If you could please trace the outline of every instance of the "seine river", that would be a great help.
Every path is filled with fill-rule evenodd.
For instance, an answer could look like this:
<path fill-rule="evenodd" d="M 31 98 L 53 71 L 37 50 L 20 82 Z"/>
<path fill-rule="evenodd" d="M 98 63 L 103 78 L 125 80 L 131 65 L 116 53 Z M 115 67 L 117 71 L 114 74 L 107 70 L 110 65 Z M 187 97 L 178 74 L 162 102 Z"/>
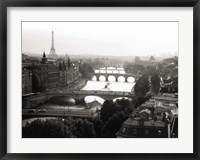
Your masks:
<path fill-rule="evenodd" d="M 94 76 L 92 79 L 92 80 L 87 81 L 86 85 L 81 89 L 90 91 L 88 90 L 107 91 L 116 91 L 127 92 L 131 92 L 131 91 L 135 84 L 135 79 L 133 77 L 129 77 L 128 80 L 128 82 L 125 82 L 125 77 L 124 79 L 123 74 L 126 74 L 124 70 L 124 68 L 117 68 L 117 69 L 113 67 L 107 67 L 107 69 L 103 68 L 98 69 L 100 70 L 95 70 L 95 73 L 117 73 L 122 75 L 119 77 L 117 83 L 114 76 L 110 76 L 108 77 L 108 81 L 105 81 L 105 77 L 104 76 L 100 76 L 99 81 L 96 81 L 96 77 Z"/>
<path fill-rule="evenodd" d="M 108 81 L 105 81 L 105 77 L 104 76 L 100 76 L 99 81 L 96 81 L 96 77 L 93 77 L 92 80 L 87 81 L 86 85 L 81 89 L 84 90 L 90 91 L 88 90 L 97 91 L 114 91 L 127 92 L 131 92 L 131 91 L 135 84 L 135 81 L 133 77 L 129 77 L 128 80 L 128 82 L 125 82 L 125 77 L 124 79 L 123 74 L 126 74 L 123 68 L 116 68 L 110 67 L 106 69 L 104 68 L 100 68 L 99 70 L 95 70 L 96 73 L 117 73 L 122 75 L 118 78 L 118 82 L 117 83 L 115 77 L 110 76 L 109 78 L 108 76 Z M 101 103 L 105 102 L 103 101 L 105 100 L 100 97 L 96 96 L 87 96 L 85 99 L 86 104 L 88 102 L 90 102 L 96 100 L 100 102 Z M 56 117 L 45 117 L 41 118 L 33 118 L 27 119 L 22 121 L 22 125 L 25 126 L 25 125 L 28 121 L 29 123 L 37 119 L 39 119 L 43 120 L 55 118 Z M 62 110 L 63 108 L 63 106 L 61 106 L 49 105 L 48 108 L 56 108 Z M 71 107 L 70 109 L 74 111 L 76 111 Z M 88 108 L 87 110 L 89 111 Z M 45 109 L 45 106 L 44 107 Z"/>

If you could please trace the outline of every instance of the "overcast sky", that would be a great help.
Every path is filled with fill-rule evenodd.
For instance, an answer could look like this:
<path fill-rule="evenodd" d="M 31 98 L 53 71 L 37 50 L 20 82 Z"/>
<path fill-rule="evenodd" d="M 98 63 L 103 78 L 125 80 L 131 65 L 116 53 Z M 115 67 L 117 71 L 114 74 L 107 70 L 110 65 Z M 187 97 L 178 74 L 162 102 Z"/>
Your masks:
<path fill-rule="evenodd" d="M 51 46 L 51 34 L 54 30 L 54 37 L 55 47 L 57 55 L 63 55 L 67 53 L 70 55 L 76 54 L 77 55 L 92 54 L 105 55 L 128 56 L 147 56 L 151 55 L 160 56 L 164 53 L 168 53 L 172 55 L 177 54 L 178 50 L 178 22 L 22 22 L 22 53 L 34 53 L 41 54 L 45 48 L 46 53 L 49 54 Z"/>

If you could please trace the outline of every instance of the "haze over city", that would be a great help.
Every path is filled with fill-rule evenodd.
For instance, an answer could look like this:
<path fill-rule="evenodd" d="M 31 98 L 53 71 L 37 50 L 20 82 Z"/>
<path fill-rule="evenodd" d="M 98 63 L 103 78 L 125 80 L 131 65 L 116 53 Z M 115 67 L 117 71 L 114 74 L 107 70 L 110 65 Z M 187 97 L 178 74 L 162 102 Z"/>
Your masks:
<path fill-rule="evenodd" d="M 178 55 L 178 22 L 22 22 L 22 53 L 40 54 L 40 56 L 44 49 L 46 53 L 49 54 L 51 46 L 51 32 L 54 31 L 54 40 L 56 52 L 57 55 L 64 55 L 67 53 L 70 55 L 90 55 L 113 56 L 148 56 L 152 55 L 157 56 L 173 56 Z"/>

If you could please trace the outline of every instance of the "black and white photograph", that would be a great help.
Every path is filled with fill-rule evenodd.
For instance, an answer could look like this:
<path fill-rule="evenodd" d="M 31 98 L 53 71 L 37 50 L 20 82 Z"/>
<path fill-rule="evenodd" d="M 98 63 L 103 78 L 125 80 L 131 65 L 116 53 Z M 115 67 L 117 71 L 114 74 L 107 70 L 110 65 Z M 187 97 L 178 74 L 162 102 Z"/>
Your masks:
<path fill-rule="evenodd" d="M 19 93 L 22 97 L 22 125 L 22 138 L 179 138 L 178 133 L 178 73 L 179 51 L 179 21 L 21 21 L 21 61 L 22 89 Z"/>

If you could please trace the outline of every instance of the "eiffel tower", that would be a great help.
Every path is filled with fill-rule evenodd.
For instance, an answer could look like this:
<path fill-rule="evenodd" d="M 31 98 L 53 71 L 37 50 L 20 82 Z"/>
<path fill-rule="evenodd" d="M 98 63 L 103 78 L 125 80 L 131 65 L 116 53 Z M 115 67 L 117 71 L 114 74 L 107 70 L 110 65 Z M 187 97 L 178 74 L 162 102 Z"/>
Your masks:
<path fill-rule="evenodd" d="M 56 59 L 57 57 L 56 52 L 54 46 L 54 33 L 52 30 L 52 43 L 50 52 L 48 56 L 48 58 L 52 59 Z"/>

